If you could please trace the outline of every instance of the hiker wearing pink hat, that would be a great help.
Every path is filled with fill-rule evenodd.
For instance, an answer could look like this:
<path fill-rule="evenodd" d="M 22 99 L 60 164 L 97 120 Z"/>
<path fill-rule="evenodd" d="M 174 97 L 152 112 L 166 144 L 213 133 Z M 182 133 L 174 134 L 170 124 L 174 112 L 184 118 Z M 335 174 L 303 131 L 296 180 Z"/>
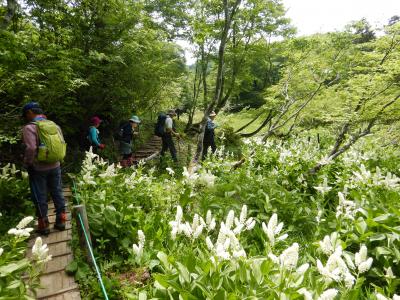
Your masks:
<path fill-rule="evenodd" d="M 99 132 L 98 128 L 102 122 L 102 120 L 97 116 L 93 116 L 90 120 L 91 125 L 89 128 L 88 139 L 93 150 L 93 152 L 97 153 L 99 149 L 100 150 L 105 149 L 105 145 L 101 143 L 99 136 L 100 132 Z"/>

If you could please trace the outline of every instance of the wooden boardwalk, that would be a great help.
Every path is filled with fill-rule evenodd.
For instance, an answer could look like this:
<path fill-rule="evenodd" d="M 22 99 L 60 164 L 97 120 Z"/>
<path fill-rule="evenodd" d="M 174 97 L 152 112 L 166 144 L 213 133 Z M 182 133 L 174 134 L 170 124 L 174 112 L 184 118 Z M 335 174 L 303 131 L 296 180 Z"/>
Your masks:
<path fill-rule="evenodd" d="M 51 231 L 48 236 L 42 236 L 43 243 L 47 244 L 49 248 L 49 254 L 52 255 L 52 260 L 47 263 L 43 273 L 40 278 L 41 288 L 37 290 L 37 295 L 36 299 L 45 300 L 81 300 L 78 284 L 75 282 L 74 277 L 66 274 L 65 268 L 73 259 L 70 243 L 72 238 L 71 219 L 71 214 L 68 207 L 68 201 L 72 195 L 70 188 L 64 188 L 64 194 L 66 201 L 68 218 L 65 231 L 59 231 L 54 229 L 55 218 L 54 205 L 52 201 L 49 204 L 49 218 Z M 38 235 L 33 234 L 29 242 L 29 248 L 27 254 L 29 256 L 31 255 L 32 247 Z"/>
<path fill-rule="evenodd" d="M 136 165 L 141 161 L 146 161 L 150 158 L 153 158 L 157 157 L 162 147 L 162 142 L 160 137 L 154 135 L 154 136 L 151 137 L 149 141 L 145 143 L 142 147 L 134 152 L 131 159 L 127 160 L 123 160 L 120 162 L 122 167 L 128 167 L 132 165 Z"/>

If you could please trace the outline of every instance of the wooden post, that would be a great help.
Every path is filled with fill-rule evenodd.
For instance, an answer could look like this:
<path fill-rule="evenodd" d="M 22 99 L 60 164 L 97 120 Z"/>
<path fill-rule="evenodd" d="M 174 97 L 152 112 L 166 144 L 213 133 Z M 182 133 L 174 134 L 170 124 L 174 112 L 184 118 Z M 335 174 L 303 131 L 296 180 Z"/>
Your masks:
<path fill-rule="evenodd" d="M 84 231 L 84 229 L 89 240 L 90 246 L 92 245 L 91 239 L 88 220 L 87 217 L 86 209 L 84 205 L 75 205 L 77 206 L 73 206 L 73 211 L 72 209 L 73 217 L 75 218 L 80 241 L 81 248 L 86 252 L 87 259 L 89 263 L 93 263 L 87 243 Z M 83 222 L 83 227 L 85 228 L 82 228 L 82 224 Z"/>
<path fill-rule="evenodd" d="M 317 137 L 318 145 L 320 145 L 320 135 L 321 134 L 317 133 Z"/>

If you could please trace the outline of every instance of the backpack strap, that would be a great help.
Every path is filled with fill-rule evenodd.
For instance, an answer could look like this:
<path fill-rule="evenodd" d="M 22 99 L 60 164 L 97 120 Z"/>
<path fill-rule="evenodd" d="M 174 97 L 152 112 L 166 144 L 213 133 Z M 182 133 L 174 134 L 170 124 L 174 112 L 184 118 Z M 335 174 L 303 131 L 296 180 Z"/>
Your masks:
<path fill-rule="evenodd" d="M 38 125 L 38 121 L 32 121 L 27 124 L 30 124 L 35 125 L 36 127 L 37 132 L 36 130 L 37 139 L 37 145 L 40 145 L 40 137 L 39 130 L 40 130 Z"/>

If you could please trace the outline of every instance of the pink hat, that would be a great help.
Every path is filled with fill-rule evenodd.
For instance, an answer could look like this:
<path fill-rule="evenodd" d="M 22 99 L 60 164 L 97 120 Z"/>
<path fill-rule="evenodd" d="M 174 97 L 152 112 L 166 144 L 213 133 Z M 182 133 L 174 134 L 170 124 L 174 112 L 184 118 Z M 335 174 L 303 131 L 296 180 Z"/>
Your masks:
<path fill-rule="evenodd" d="M 90 119 L 90 120 L 93 125 L 98 125 L 103 121 L 97 116 L 95 116 Z"/>

